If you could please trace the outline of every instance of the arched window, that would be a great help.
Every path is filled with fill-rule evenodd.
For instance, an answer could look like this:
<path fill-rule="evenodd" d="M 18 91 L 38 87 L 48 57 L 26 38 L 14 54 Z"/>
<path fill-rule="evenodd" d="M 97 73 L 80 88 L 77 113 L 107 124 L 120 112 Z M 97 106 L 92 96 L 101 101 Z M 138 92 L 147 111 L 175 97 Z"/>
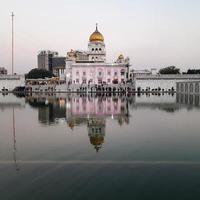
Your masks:
<path fill-rule="evenodd" d="M 103 76 L 103 70 L 102 69 L 98 69 L 98 70 L 97 74 L 98 78 L 102 78 Z"/>
<path fill-rule="evenodd" d="M 200 101 L 199 100 L 199 95 L 195 95 L 195 106 L 199 106 Z"/>
<path fill-rule="evenodd" d="M 188 90 L 188 85 L 189 84 L 185 83 L 185 91 L 187 94 Z"/>
<path fill-rule="evenodd" d="M 199 83 L 195 83 L 195 92 L 198 93 L 199 93 Z"/>
<path fill-rule="evenodd" d="M 99 48 L 99 52 L 100 51 L 103 49 Z"/>
<path fill-rule="evenodd" d="M 122 68 L 121 73 L 122 76 L 125 75 L 125 70 L 123 69 Z"/>
<path fill-rule="evenodd" d="M 94 51 L 94 48 L 92 48 L 92 51 Z"/>
<path fill-rule="evenodd" d="M 193 105 L 194 97 L 193 95 L 189 95 L 189 104 L 192 105 Z"/>
<path fill-rule="evenodd" d="M 190 92 L 193 92 L 193 83 L 190 83 Z"/>
<path fill-rule="evenodd" d="M 177 85 L 177 91 L 178 93 L 180 89 L 179 88 L 180 84 L 178 82 Z"/>
<path fill-rule="evenodd" d="M 185 91 L 184 90 L 184 86 L 182 82 L 181 84 L 181 92 Z"/>

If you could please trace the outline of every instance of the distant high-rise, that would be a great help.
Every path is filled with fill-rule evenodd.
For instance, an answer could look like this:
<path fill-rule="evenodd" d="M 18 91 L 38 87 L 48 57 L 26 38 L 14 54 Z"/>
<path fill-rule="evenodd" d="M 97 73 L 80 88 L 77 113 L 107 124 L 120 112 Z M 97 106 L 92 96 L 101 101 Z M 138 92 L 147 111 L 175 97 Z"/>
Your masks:
<path fill-rule="evenodd" d="M 59 77 L 62 78 L 64 77 L 64 74 L 66 62 L 64 61 L 66 61 L 66 57 L 62 57 L 58 56 L 57 57 L 53 57 L 52 60 L 52 71 L 54 75 Z"/>
<path fill-rule="evenodd" d="M 51 71 L 53 71 L 53 63 L 52 58 L 56 57 L 57 55 L 58 57 L 58 52 L 51 51 L 47 50 L 43 50 L 41 51 L 40 51 L 37 57 L 38 59 L 38 68 L 41 69 L 45 69 Z"/>
<path fill-rule="evenodd" d="M 64 76 L 65 64 L 66 57 L 62 57 L 58 56 L 58 52 L 46 50 L 42 50 L 44 51 L 40 51 L 37 57 L 38 57 L 38 68 L 41 69 L 45 69 L 52 72 L 54 75 L 60 77 L 60 78 Z"/>

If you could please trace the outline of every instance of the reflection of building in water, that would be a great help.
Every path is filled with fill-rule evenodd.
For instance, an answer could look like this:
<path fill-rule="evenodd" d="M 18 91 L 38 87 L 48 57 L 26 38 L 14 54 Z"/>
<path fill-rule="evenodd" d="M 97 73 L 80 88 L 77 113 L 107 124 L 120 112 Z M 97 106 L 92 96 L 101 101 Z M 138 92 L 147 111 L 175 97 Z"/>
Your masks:
<path fill-rule="evenodd" d="M 105 119 L 103 118 L 98 119 L 92 118 L 90 119 L 88 119 L 88 134 L 90 141 L 91 144 L 93 145 L 97 152 L 98 152 L 101 147 L 102 149 L 102 144 L 104 143 L 105 129 L 105 124 L 106 126 Z"/>
<path fill-rule="evenodd" d="M 175 111 L 180 109 L 180 105 L 176 103 L 176 95 L 174 94 L 164 94 L 156 93 L 152 94 L 146 93 L 148 94 L 144 94 L 138 95 L 136 97 L 136 101 L 134 105 L 137 108 L 142 108 L 157 109 L 168 112 L 175 112 Z"/>
<path fill-rule="evenodd" d="M 27 99 L 29 103 L 32 107 L 38 108 L 38 117 L 40 122 L 44 124 L 47 124 L 56 123 L 62 120 L 66 121 L 66 102 L 65 98 L 50 98 L 44 97 L 46 98 L 40 97 L 27 97 Z"/>
<path fill-rule="evenodd" d="M 176 93 L 178 94 L 163 94 L 165 95 L 157 94 L 143 94 L 139 96 L 136 97 L 136 101 L 134 105 L 135 108 L 144 108 L 157 109 L 168 112 L 174 112 L 179 110 L 182 108 L 189 108 L 192 106 L 200 106 L 200 95 L 190 94 Z"/>
<path fill-rule="evenodd" d="M 40 107 L 39 110 L 39 119 L 41 123 L 48 124 L 53 123 L 62 119 L 65 120 L 66 118 L 66 113 L 65 100 L 63 100 L 58 99 L 55 101 L 47 102 L 46 106 L 44 107 Z M 64 101 L 64 105 L 60 104 L 63 101 Z"/>
<path fill-rule="evenodd" d="M 120 126 L 129 123 L 129 106 L 134 103 L 134 96 L 99 96 L 94 97 L 81 94 L 69 94 L 64 97 L 53 96 L 49 97 L 44 95 L 36 96 L 26 97 L 26 101 L 28 102 L 31 107 L 38 109 L 38 117 L 40 122 L 47 125 L 58 122 L 63 119 L 72 130 L 77 126 L 87 126 L 88 130 L 88 135 L 91 143 L 97 151 L 101 148 L 104 142 L 105 133 L 106 129 L 106 119 L 115 120 Z"/>
<path fill-rule="evenodd" d="M 115 96 L 117 97 L 112 96 L 108 97 L 104 96 L 93 98 L 95 97 L 86 96 L 80 97 L 77 95 L 73 95 L 69 97 L 68 96 L 66 105 L 67 109 L 67 121 L 68 125 L 72 130 L 76 126 L 87 125 L 88 129 L 88 135 L 91 143 L 97 151 L 101 148 L 104 141 L 105 134 L 106 130 L 106 119 L 112 119 L 117 121 L 121 125 L 129 123 L 129 105 L 126 96 Z"/>
<path fill-rule="evenodd" d="M 92 118 L 100 118 L 105 117 L 114 119 L 118 120 L 120 119 L 129 117 L 128 114 L 128 102 L 125 96 L 123 97 L 117 97 L 119 96 L 113 97 L 101 97 L 93 98 L 88 96 L 80 97 L 76 95 L 73 95 L 69 97 L 68 96 L 66 105 L 67 109 L 67 121 L 68 125 L 72 126 L 72 127 L 80 124 L 85 122 L 85 120 Z M 122 121 L 126 122 L 128 120 L 126 119 Z"/>
<path fill-rule="evenodd" d="M 88 96 L 82 97 L 75 96 L 70 98 L 69 97 L 68 105 L 70 109 L 71 114 L 74 116 L 83 116 L 88 115 L 93 116 L 91 115 L 98 116 L 114 116 L 123 115 L 127 112 L 126 107 L 126 100 L 125 98 L 113 97 L 99 97 L 95 98 L 87 97 Z"/>
<path fill-rule="evenodd" d="M 178 93 L 176 99 L 177 103 L 182 104 L 184 104 L 194 106 L 200 106 L 200 95 L 190 94 L 182 94 Z"/>
<path fill-rule="evenodd" d="M 5 95 L 5 97 L 2 93 L 0 96 L 0 110 L 9 109 L 14 107 L 15 108 L 24 108 L 25 106 L 25 102 L 24 98 L 18 98 L 12 94 Z"/>

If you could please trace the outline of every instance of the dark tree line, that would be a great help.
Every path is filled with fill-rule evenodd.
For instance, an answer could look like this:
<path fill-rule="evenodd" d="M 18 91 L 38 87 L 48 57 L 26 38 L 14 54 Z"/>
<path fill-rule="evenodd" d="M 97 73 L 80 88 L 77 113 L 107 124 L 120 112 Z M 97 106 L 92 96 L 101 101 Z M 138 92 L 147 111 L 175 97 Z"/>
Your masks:
<path fill-rule="evenodd" d="M 40 79 L 48 78 L 52 78 L 54 76 L 52 72 L 45 69 L 41 69 L 35 68 L 31 70 L 30 70 L 28 74 L 25 75 L 26 79 L 37 79 L 42 78 Z"/>
<path fill-rule="evenodd" d="M 200 69 L 189 69 L 186 74 L 200 74 Z"/>
<path fill-rule="evenodd" d="M 180 69 L 174 66 L 170 66 L 165 68 L 160 69 L 159 74 L 180 74 Z M 190 69 L 186 72 L 181 73 L 183 74 L 200 74 L 200 69 Z"/>
<path fill-rule="evenodd" d="M 159 74 L 180 74 L 180 69 L 175 67 L 176 66 L 171 66 L 164 68 L 160 69 Z"/>

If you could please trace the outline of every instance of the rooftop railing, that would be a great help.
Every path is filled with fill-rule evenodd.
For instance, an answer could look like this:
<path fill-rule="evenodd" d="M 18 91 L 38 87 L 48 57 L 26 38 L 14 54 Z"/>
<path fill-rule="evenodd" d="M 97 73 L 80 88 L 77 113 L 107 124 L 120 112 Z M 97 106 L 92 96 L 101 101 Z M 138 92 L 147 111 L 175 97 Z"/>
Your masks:
<path fill-rule="evenodd" d="M 140 79 L 200 79 L 200 74 L 181 74 L 173 75 L 175 74 L 169 75 L 163 75 L 157 74 L 159 75 L 136 75 L 135 78 L 139 80 Z"/>

